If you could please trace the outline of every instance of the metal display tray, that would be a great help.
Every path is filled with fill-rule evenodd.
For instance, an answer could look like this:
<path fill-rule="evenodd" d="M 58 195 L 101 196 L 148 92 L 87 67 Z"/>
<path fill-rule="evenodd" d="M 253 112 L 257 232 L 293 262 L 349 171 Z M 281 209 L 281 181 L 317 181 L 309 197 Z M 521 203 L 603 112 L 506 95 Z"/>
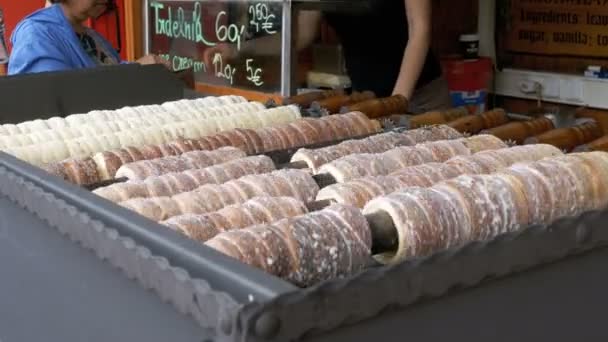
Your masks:
<path fill-rule="evenodd" d="M 447 310 L 447 304 L 455 301 L 464 307 L 493 303 L 505 305 L 504 294 L 523 296 L 509 299 L 508 303 L 516 303 L 536 293 L 535 299 L 545 316 L 559 318 L 545 313 L 559 303 L 566 308 L 595 307 L 577 300 L 565 301 L 566 296 L 560 289 L 578 279 L 585 280 L 591 274 L 602 279 L 602 267 L 595 269 L 589 266 L 606 260 L 607 252 L 602 249 L 608 241 L 608 230 L 604 229 L 608 212 L 587 213 L 578 218 L 561 220 L 547 227 L 533 227 L 521 232 L 504 236 L 487 243 L 475 243 L 460 249 L 444 252 L 429 258 L 407 262 L 391 267 L 372 268 L 354 277 L 327 282 L 308 289 L 298 289 L 287 283 L 222 255 L 76 186 L 50 176 L 43 171 L 6 154 L 0 154 L 0 193 L 25 207 L 31 212 L 63 229 L 58 223 L 68 216 L 78 220 L 87 215 L 88 220 L 69 222 L 79 230 L 85 229 L 94 221 L 117 232 L 118 236 L 128 237 L 137 245 L 145 246 L 152 254 L 164 257 L 170 266 L 186 270 L 188 276 L 208 284 L 193 298 L 207 310 L 204 317 L 195 317 L 201 327 L 213 332 L 213 341 L 275 341 L 312 340 L 350 341 L 371 339 L 370 331 L 389 329 L 395 333 L 403 334 L 418 331 L 422 336 L 438 334 L 437 329 L 428 330 L 435 318 L 430 312 L 441 312 L 445 321 L 455 323 L 467 317 L 483 318 L 478 311 L 464 314 L 455 308 Z M 597 297 L 603 280 L 596 283 L 578 283 L 587 287 L 582 291 L 577 291 L 577 296 L 594 294 L 600 303 L 605 297 Z M 570 255 L 594 250 L 592 253 L 552 264 Z M 518 322 L 532 311 L 513 313 Z M 65 218 L 59 211 L 62 203 L 70 207 Z M 509 336 L 521 336 L 526 333 L 517 329 Z M 6 217 L 12 227 L 18 224 L 12 217 Z M 418 310 L 430 310 L 426 316 L 418 316 Z M 398 323 L 397 317 L 405 318 L 407 323 Z M 54 198 L 58 205 L 45 203 Z M 105 292 L 91 293 L 96 296 L 103 296 Z M 182 311 L 171 299 L 164 298 Z M 567 266 L 578 264 L 587 265 L 580 267 Z M 116 267 L 125 266 L 118 260 Z M 565 323 L 561 328 L 570 331 Z M 472 337 L 461 331 L 468 340 Z M 601 333 L 593 329 L 586 332 Z M 541 265 L 550 265 L 534 270 Z"/>
<path fill-rule="evenodd" d="M 87 341 L 91 342 L 120 341 L 145 341 L 152 342 L 179 341 L 200 342 L 211 334 L 164 303 L 150 291 L 142 291 L 140 286 L 115 270 L 111 265 L 103 263 L 93 254 L 61 235 L 46 222 L 41 220 L 3 195 L 0 195 L 0 342 L 25 341 Z"/>
<path fill-rule="evenodd" d="M 0 342 L 47 339 L 61 341 L 129 340 L 216 341 L 366 341 L 379 337 L 387 341 L 402 341 L 405 336 L 418 341 L 436 340 L 447 336 L 469 341 L 525 340 L 532 336 L 539 340 L 607 340 L 608 336 L 593 311 L 605 307 L 606 275 L 608 231 L 604 227 L 608 212 L 588 213 L 576 219 L 566 219 L 546 227 L 536 227 L 486 243 L 477 243 L 421 260 L 412 261 L 391 267 L 373 268 L 348 279 L 331 281 L 304 290 L 227 257 L 72 184 L 51 176 L 39 168 L 0 152 L 0 282 Z M 71 88 L 56 87 L 57 93 L 40 101 L 21 102 L 20 115 L 10 117 L 12 122 L 43 118 L 45 106 L 62 109 L 49 115 L 73 113 L 98 94 L 86 92 L 71 108 L 56 106 L 56 99 L 69 98 Z M 168 83 L 170 91 L 157 94 L 135 89 L 141 98 L 130 99 L 129 92 L 115 92 L 104 108 L 160 102 L 177 98 L 182 90 L 178 83 Z M 139 66 L 125 66 L 133 70 L 135 79 L 147 77 Z M 287 161 L 286 153 L 276 153 L 271 156 L 276 161 Z M 90 77 L 88 71 L 77 72 L 80 79 Z M 28 78 L 30 86 L 41 78 L 33 76 Z M 106 248 L 96 250 L 96 241 Z"/>

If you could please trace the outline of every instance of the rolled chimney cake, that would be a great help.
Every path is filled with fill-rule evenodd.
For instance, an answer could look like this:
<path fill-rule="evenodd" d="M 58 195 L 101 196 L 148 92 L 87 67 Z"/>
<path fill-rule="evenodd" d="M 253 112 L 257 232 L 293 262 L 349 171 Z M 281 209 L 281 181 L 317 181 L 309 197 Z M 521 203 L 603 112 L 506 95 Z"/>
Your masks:
<path fill-rule="evenodd" d="M 155 197 L 170 196 L 185 192 L 191 191 L 205 184 L 219 184 L 248 175 L 269 173 L 275 170 L 274 162 L 268 156 L 254 156 L 236 159 L 204 168 L 187 170 L 178 172 L 172 172 L 157 176 L 151 176 L 141 180 L 130 180 L 126 182 L 118 183 L 96 189 L 93 192 L 98 195 L 114 202 L 119 202 L 138 197 L 144 198 L 149 197 Z"/>
<path fill-rule="evenodd" d="M 442 162 L 447 160 L 452 157 L 459 155 L 470 155 L 471 151 L 459 140 L 443 140 L 433 142 L 423 143 L 412 146 L 400 146 L 381 153 L 352 154 L 333 161 L 320 167 L 318 173 L 331 175 L 337 182 L 341 183 L 366 176 L 374 176 L 387 175 L 400 169 L 411 166 L 432 162 Z"/>
<path fill-rule="evenodd" d="M 257 113 L 238 113 L 228 116 L 183 121 L 168 125 L 145 127 L 141 129 L 132 129 L 98 135 L 83 136 L 73 139 L 51 141 L 55 145 L 43 144 L 37 144 L 5 149 L 5 151 L 35 165 L 41 165 L 69 158 L 77 158 L 91 156 L 96 153 L 127 146 L 139 146 L 151 144 L 159 144 L 180 138 L 196 138 L 215 133 L 221 130 L 244 127 L 248 124 L 247 118 L 258 117 L 250 128 L 258 128 L 263 126 L 265 121 L 274 124 L 288 123 L 298 119 L 300 114 L 293 108 L 276 108 L 263 111 L 263 115 Z"/>
<path fill-rule="evenodd" d="M 33 131 L 29 133 L 18 135 L 4 136 L 0 137 L 0 147 L 4 148 L 25 146 L 60 140 L 70 140 L 85 137 L 89 137 L 107 134 L 115 134 L 124 131 L 140 130 L 144 128 L 152 128 L 157 127 L 170 126 L 182 121 L 208 118 L 219 114 L 213 114 L 210 110 L 210 115 L 202 115 L 198 118 L 170 118 L 166 115 L 151 115 L 140 118 L 125 118 L 114 121 L 95 121 L 82 124 L 75 126 L 70 126 Z M 260 107 L 248 104 L 241 104 L 256 108 L 261 111 Z"/>
<path fill-rule="evenodd" d="M 308 287 L 327 280 L 351 276 L 365 268 L 371 259 L 371 232 L 365 218 L 357 208 L 340 205 L 334 205 L 322 210 L 291 218 L 283 219 L 272 224 L 260 225 L 224 232 L 207 241 L 206 245 L 242 262 L 288 281 L 299 287 Z"/>
<path fill-rule="evenodd" d="M 211 151 L 196 151 L 188 152 L 178 156 L 174 156 L 150 160 L 143 160 L 127 164 L 120 167 L 116 173 L 116 178 L 125 178 L 135 180 L 142 180 L 152 176 L 159 176 L 171 172 L 176 172 L 207 167 L 229 161 L 246 157 L 245 152 L 237 148 L 231 147 L 224 147 L 219 149 Z"/>
<path fill-rule="evenodd" d="M 144 145 L 112 149 L 97 153 L 92 156 L 98 167 L 98 172 L 102 180 L 114 179 L 117 171 L 122 165 L 138 161 L 178 155 L 195 150 L 212 150 L 229 146 L 240 148 L 250 155 L 302 146 L 312 142 L 316 143 L 325 142 L 337 139 L 348 138 L 348 136 L 338 136 L 332 125 L 330 125 L 328 120 L 305 118 L 290 123 L 257 129 L 235 129 L 194 139 L 176 139 L 165 143 Z M 332 121 L 338 125 L 354 124 L 352 117 L 358 115 L 354 114 L 334 115 Z M 366 124 L 352 131 L 357 132 L 364 129 L 369 133 L 375 133 L 376 126 L 369 119 Z M 70 153 L 64 143 L 60 142 L 62 146 L 57 146 L 50 151 L 59 151 L 62 156 L 68 156 Z M 32 156 L 24 151 L 18 151 L 17 156 L 27 160 L 32 160 Z M 45 168 L 56 170 L 61 167 L 61 162 L 55 162 L 45 166 Z M 286 137 L 287 133 L 297 131 L 297 136 Z M 115 145 L 120 145 L 120 141 L 116 141 Z M 288 131 L 285 126 L 291 126 Z M 59 158 L 52 155 L 52 159 Z M 45 162 L 40 160 L 41 164 Z M 57 144 L 56 142 L 49 145 Z"/>
<path fill-rule="evenodd" d="M 368 176 L 341 183 L 331 185 L 320 190 L 315 200 L 322 201 L 330 201 L 362 208 L 373 198 L 389 194 L 395 191 L 409 187 L 428 187 L 438 182 L 466 174 L 481 174 L 495 172 L 518 162 L 535 161 L 545 158 L 563 155 L 560 150 L 550 145 L 538 144 L 484 151 L 471 155 L 453 157 L 443 163 L 428 163 L 404 168 L 385 176 Z"/>
<path fill-rule="evenodd" d="M 308 212 L 306 206 L 303 202 L 291 197 L 255 197 L 243 203 L 228 206 L 218 211 L 205 214 L 187 214 L 173 217 L 160 223 L 193 239 L 200 242 L 204 242 L 223 232 L 247 227 L 249 226 L 272 223 L 280 220 L 305 214 Z"/>
<path fill-rule="evenodd" d="M 312 202 L 320 189 L 311 174 L 301 170 L 284 169 L 265 174 L 245 176 L 222 184 L 210 184 L 204 185 L 192 191 L 182 193 L 169 197 L 136 198 L 121 202 L 119 204 L 155 221 L 163 221 L 175 216 L 186 214 L 203 214 L 219 210 L 227 206 L 242 203 L 252 198 L 261 196 L 280 197 L 286 196 L 295 198 L 305 203 Z"/>
<path fill-rule="evenodd" d="M 88 125 L 102 125 L 105 123 L 110 123 L 114 124 L 119 121 L 148 119 L 151 115 L 160 115 L 171 116 L 171 112 L 183 112 L 183 109 L 179 109 L 173 104 L 180 103 L 193 104 L 200 112 L 204 109 L 220 106 L 241 103 L 247 103 L 246 98 L 235 96 L 232 97 L 224 96 L 216 98 L 209 97 L 205 101 L 193 100 L 185 100 L 171 101 L 159 106 L 153 105 L 130 107 L 125 107 L 115 110 L 104 110 L 106 111 L 95 110 L 85 114 L 73 114 L 63 118 L 55 117 L 45 120 L 36 119 L 38 120 L 26 121 L 12 126 L 4 125 L 0 125 L 0 133 L 5 136 L 12 135 L 26 135 L 41 131 L 71 129 L 79 128 Z M 166 105 L 172 108 L 169 112 L 162 105 Z M 160 107 L 161 111 L 155 110 Z M 258 108 L 263 109 L 263 106 Z"/>
<path fill-rule="evenodd" d="M 488 240 L 505 233 L 515 231 L 536 224 L 549 224 L 559 218 L 578 215 L 586 211 L 604 208 L 608 203 L 608 153 L 598 154 L 565 155 L 546 158 L 532 162 L 518 163 L 494 173 L 485 175 L 464 175 L 438 183 L 428 188 L 412 187 L 373 199 L 363 209 L 364 214 L 371 216 L 381 214 L 390 216 L 397 230 L 399 247 L 395 250 L 376 256 L 381 263 L 394 263 L 416 257 L 426 256 L 447 248 L 461 246 L 470 242 Z"/>
<path fill-rule="evenodd" d="M 421 142 L 461 138 L 463 136 L 454 130 L 445 126 L 433 126 L 435 127 L 423 128 L 409 131 L 402 133 L 390 132 L 372 136 L 362 139 L 345 141 L 339 144 L 313 150 L 304 148 L 297 151 L 293 156 L 291 162 L 304 161 L 316 174 L 322 165 L 351 154 L 360 153 L 379 153 L 384 152 L 398 146 L 411 146 Z"/>

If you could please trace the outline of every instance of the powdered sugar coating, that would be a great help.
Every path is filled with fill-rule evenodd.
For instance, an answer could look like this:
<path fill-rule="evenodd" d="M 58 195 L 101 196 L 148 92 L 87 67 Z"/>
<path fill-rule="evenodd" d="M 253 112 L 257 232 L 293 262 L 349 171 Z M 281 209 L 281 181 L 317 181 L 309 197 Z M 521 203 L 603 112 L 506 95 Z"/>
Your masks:
<path fill-rule="evenodd" d="M 469 155 L 470 151 L 466 148 L 464 144 L 457 140 L 447 140 L 420 144 L 413 146 L 403 146 L 394 148 L 382 153 L 368 154 L 351 154 L 326 164 L 320 167 L 318 173 L 323 174 L 330 174 L 339 183 L 367 176 L 374 176 L 387 175 L 407 167 L 432 162 L 442 162 L 458 155 Z"/>
<path fill-rule="evenodd" d="M 92 158 L 76 158 L 65 160 L 59 163 L 60 167 L 63 168 L 63 172 L 59 173 L 60 176 L 64 176 L 69 181 L 75 184 L 90 184 L 98 182 L 102 179 L 99 174 L 95 163 Z M 57 175 L 57 170 L 55 170 L 55 171 Z"/>
<path fill-rule="evenodd" d="M 365 267 L 370 259 L 371 235 L 366 220 L 357 208 L 343 206 L 332 206 L 320 211 L 282 220 L 270 224 L 253 226 L 238 230 L 229 231 L 218 235 L 205 244 L 243 262 L 291 282 L 298 286 L 305 287 L 313 285 L 325 280 L 352 275 Z M 233 246 L 237 246 L 237 253 Z"/>
<path fill-rule="evenodd" d="M 157 176 L 152 176 L 147 178 L 142 181 L 132 180 L 122 183 L 118 183 L 96 189 L 93 192 L 100 196 L 115 202 L 125 201 L 131 198 L 142 197 L 171 196 L 176 194 L 193 190 L 205 184 L 219 184 L 251 174 L 261 174 L 270 172 L 276 169 L 273 162 L 268 156 L 254 156 L 233 160 L 220 164 L 201 169 L 188 170 L 179 172 L 173 172 Z M 138 187 L 139 189 L 135 191 L 132 187 Z"/>
<path fill-rule="evenodd" d="M 370 200 L 376 197 L 390 193 L 399 189 L 402 187 L 402 182 L 395 177 L 379 176 L 375 177 L 363 177 L 349 182 L 333 184 L 320 190 L 316 198 L 317 201 L 330 200 L 342 204 L 350 205 L 361 208 Z"/>
<path fill-rule="evenodd" d="M 397 229 L 399 238 L 399 246 L 397 251 L 376 257 L 383 263 L 392 263 L 410 258 L 429 255 L 450 247 L 461 245 L 468 241 L 487 239 L 518 227 L 517 215 L 513 213 L 516 209 L 514 196 L 508 189 L 504 189 L 505 182 L 487 175 L 478 176 L 462 176 L 429 188 L 410 188 L 370 201 L 364 208 L 364 214 L 372 214 L 382 210 L 390 215 Z M 500 190 L 497 194 L 489 190 Z"/>
<path fill-rule="evenodd" d="M 593 177 L 594 172 L 608 176 L 608 154 L 585 154 L 554 156 L 527 163 L 517 163 L 492 174 L 482 175 L 465 175 L 436 184 L 429 188 L 408 188 L 370 201 L 364 208 L 364 214 L 383 212 L 390 215 L 397 229 L 399 241 L 398 250 L 378 256 L 379 261 L 391 263 L 413 257 L 427 255 L 448 247 L 460 245 L 470 241 L 482 241 L 491 239 L 502 234 L 515 231 L 536 223 L 547 224 L 559 218 L 576 215 L 586 211 L 596 209 L 599 203 L 608 203 L 608 195 L 606 191 L 607 178 Z M 443 202 L 431 197 L 431 192 L 443 197 Z M 550 148 L 542 153 L 554 154 Z"/>
<path fill-rule="evenodd" d="M 311 202 L 320 190 L 311 175 L 304 171 L 298 170 L 279 170 L 269 173 L 246 176 L 220 184 L 207 184 L 188 192 L 184 192 L 170 197 L 163 197 L 163 201 L 170 202 L 173 207 L 177 208 L 170 217 L 157 213 L 150 213 L 146 208 L 149 202 L 154 202 L 161 197 L 135 198 L 120 202 L 120 204 L 152 219 L 159 221 L 166 220 L 171 217 L 183 214 L 203 214 L 216 211 L 230 205 L 242 203 L 252 198 L 265 196 L 278 197 L 292 197 L 303 202 Z"/>
<path fill-rule="evenodd" d="M 150 160 L 144 160 L 126 164 L 122 166 L 116 173 L 116 177 L 124 177 L 130 179 L 137 179 L 141 180 L 153 176 L 158 176 L 172 172 L 177 172 L 194 169 L 203 168 L 233 160 L 247 156 L 242 150 L 232 147 L 224 147 L 219 149 L 211 151 L 194 151 L 185 153 L 178 156 L 173 156 Z"/>
<path fill-rule="evenodd" d="M 567 157 L 578 160 L 583 168 L 583 176 L 581 177 L 589 182 L 593 196 L 594 209 L 601 209 L 608 206 L 608 153 L 604 152 L 589 152 L 587 153 L 572 153 L 567 155 Z"/>
<path fill-rule="evenodd" d="M 187 214 L 174 217 L 160 223 L 180 232 L 200 242 L 204 242 L 222 232 L 262 224 L 271 223 L 281 219 L 305 214 L 307 211 L 306 206 L 301 202 L 293 198 L 287 197 L 255 197 L 241 204 L 233 205 L 228 206 L 218 211 L 201 215 Z"/>
<path fill-rule="evenodd" d="M 338 159 L 352 154 L 363 153 L 382 153 L 398 146 L 411 146 L 419 143 L 432 141 L 453 139 L 462 137 L 462 135 L 454 130 L 446 126 L 433 126 L 435 127 L 424 128 L 408 131 L 404 133 L 389 132 L 372 136 L 367 138 L 355 140 L 349 140 L 336 145 L 313 150 L 307 149 L 300 149 L 292 158 L 292 162 L 299 161 L 304 161 L 315 173 L 319 173 L 319 168 L 323 165 Z"/>
<path fill-rule="evenodd" d="M 516 162 L 533 161 L 548 157 L 560 156 L 564 154 L 554 147 L 545 145 L 527 145 L 516 147 L 490 150 L 471 155 L 456 156 L 443 163 L 428 163 L 404 168 L 387 176 L 368 176 L 342 183 L 331 185 L 322 189 L 317 196 L 317 200 L 331 200 L 338 203 L 351 205 L 361 208 L 368 202 L 378 196 L 387 195 L 392 192 L 409 187 L 427 187 L 441 181 L 457 177 L 466 174 L 482 174 L 496 172 Z M 354 172 L 359 169 L 353 165 Z"/>

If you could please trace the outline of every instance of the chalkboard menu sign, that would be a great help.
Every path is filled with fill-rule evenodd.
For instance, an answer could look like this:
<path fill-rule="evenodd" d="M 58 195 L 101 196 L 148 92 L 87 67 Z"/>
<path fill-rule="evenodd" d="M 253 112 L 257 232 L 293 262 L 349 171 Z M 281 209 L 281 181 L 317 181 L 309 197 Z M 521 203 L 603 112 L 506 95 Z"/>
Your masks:
<path fill-rule="evenodd" d="M 195 81 L 203 84 L 223 86 L 270 93 L 277 93 L 280 89 L 280 73 L 282 4 L 276 1 L 196 1 L 151 0 L 147 2 L 148 20 L 148 52 L 158 54 L 169 60 L 175 70 L 192 69 L 195 74 Z M 264 48 L 263 52 L 255 48 L 256 44 Z"/>
<path fill-rule="evenodd" d="M 505 19 L 504 27 L 500 28 L 506 34 L 505 47 L 509 52 L 549 55 L 580 56 L 585 57 L 608 57 L 608 1 L 581 1 L 543 0 L 503 0 L 498 3 L 503 7 L 502 12 Z"/>

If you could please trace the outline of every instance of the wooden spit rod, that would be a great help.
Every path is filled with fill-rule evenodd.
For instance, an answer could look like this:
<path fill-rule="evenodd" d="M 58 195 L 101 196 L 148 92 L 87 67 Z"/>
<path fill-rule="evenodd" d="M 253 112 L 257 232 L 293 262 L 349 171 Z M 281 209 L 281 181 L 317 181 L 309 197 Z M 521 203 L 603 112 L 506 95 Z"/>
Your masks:
<path fill-rule="evenodd" d="M 528 138 L 545 132 L 555 128 L 553 121 L 546 117 L 542 117 L 527 121 L 516 121 L 492 128 L 482 130 L 479 134 L 488 134 L 493 135 L 505 141 L 512 141 L 518 144 L 522 144 Z"/>
<path fill-rule="evenodd" d="M 586 144 L 581 145 L 574 149 L 574 152 L 584 152 L 599 151 L 608 152 L 608 135 L 606 135 L 602 137 Z"/>
<path fill-rule="evenodd" d="M 602 131 L 600 126 L 594 121 L 590 121 L 578 125 L 565 128 L 557 128 L 535 136 L 528 138 L 523 142 L 526 144 L 536 144 L 540 143 L 552 145 L 569 152 L 581 145 L 589 143 L 602 137 Z"/>
<path fill-rule="evenodd" d="M 347 106 L 341 108 L 340 113 L 345 113 L 357 111 L 363 113 L 372 119 L 374 119 L 393 114 L 402 114 L 407 113 L 409 104 L 407 98 L 401 95 L 393 95 L 393 96 L 382 98 L 372 99 Z"/>
<path fill-rule="evenodd" d="M 372 239 L 372 254 L 379 254 L 393 252 L 398 249 L 398 236 L 397 229 L 390 215 L 384 211 L 380 211 L 372 214 L 365 215 L 366 218 L 370 227 Z M 335 203 L 330 200 L 323 200 L 307 203 L 306 206 L 310 212 L 319 211 Z"/>
<path fill-rule="evenodd" d="M 364 92 L 354 92 L 350 95 L 343 95 L 335 96 L 319 100 L 313 102 L 310 106 L 309 112 L 315 112 L 319 114 L 333 114 L 339 112 L 342 107 L 347 105 L 354 104 L 368 100 L 376 98 L 375 94 L 369 90 Z"/>
<path fill-rule="evenodd" d="M 504 110 L 500 108 L 496 108 L 479 115 L 469 115 L 461 117 L 448 123 L 447 125 L 462 133 L 476 134 L 480 132 L 481 130 L 496 127 L 508 123 L 509 119 Z"/>
<path fill-rule="evenodd" d="M 411 116 L 408 120 L 408 128 L 413 129 L 431 125 L 446 124 L 451 121 L 461 118 L 470 114 L 465 107 L 457 107 L 442 111 L 436 111 L 428 112 L 421 114 Z"/>

